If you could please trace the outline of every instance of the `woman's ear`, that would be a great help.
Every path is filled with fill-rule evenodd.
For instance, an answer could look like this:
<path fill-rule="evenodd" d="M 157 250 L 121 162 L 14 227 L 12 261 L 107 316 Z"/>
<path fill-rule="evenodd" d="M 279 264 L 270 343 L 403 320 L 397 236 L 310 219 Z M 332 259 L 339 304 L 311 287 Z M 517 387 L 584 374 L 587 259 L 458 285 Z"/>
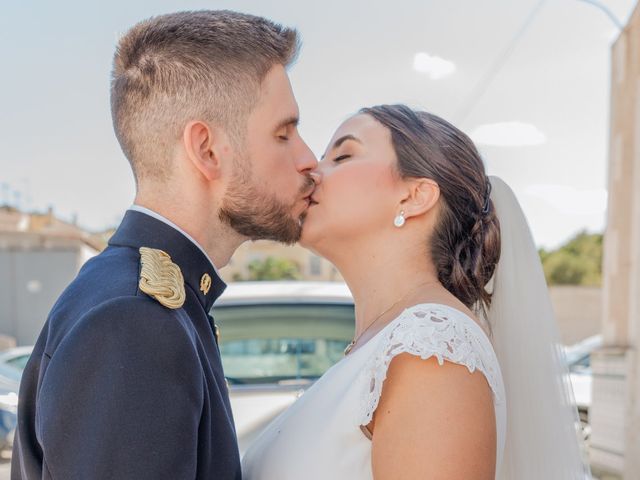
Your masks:
<path fill-rule="evenodd" d="M 401 204 L 401 208 L 404 213 L 404 218 L 416 217 L 424 214 L 430 211 L 436 204 L 440 195 L 440 190 L 438 184 L 434 181 L 430 179 L 421 178 L 415 179 L 409 181 L 408 186 L 409 187 L 408 194 Z"/>
<path fill-rule="evenodd" d="M 193 121 L 186 124 L 183 134 L 183 143 L 187 157 L 193 166 L 209 181 L 219 178 L 221 174 L 222 163 L 221 161 L 226 152 L 230 151 L 230 145 L 226 134 L 221 128 L 208 126 L 205 122 L 199 121 Z"/>

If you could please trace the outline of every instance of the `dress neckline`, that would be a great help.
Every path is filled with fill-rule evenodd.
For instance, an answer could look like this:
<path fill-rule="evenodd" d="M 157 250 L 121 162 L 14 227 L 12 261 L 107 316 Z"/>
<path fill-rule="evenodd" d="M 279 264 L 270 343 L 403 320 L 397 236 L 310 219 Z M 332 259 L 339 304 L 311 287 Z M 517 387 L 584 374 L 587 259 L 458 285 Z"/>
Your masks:
<path fill-rule="evenodd" d="M 491 344 L 488 333 L 476 321 L 463 311 L 449 305 L 431 302 L 426 302 L 410 306 L 404 309 L 394 318 L 373 336 L 351 354 L 345 356 L 344 359 L 352 357 L 369 346 L 369 344 L 375 344 L 374 340 L 379 337 L 382 333 L 386 331 L 400 320 L 405 317 L 406 314 L 418 309 L 426 307 L 432 309 L 434 308 L 447 310 L 454 313 L 458 317 L 464 318 L 468 323 L 472 323 Z"/>

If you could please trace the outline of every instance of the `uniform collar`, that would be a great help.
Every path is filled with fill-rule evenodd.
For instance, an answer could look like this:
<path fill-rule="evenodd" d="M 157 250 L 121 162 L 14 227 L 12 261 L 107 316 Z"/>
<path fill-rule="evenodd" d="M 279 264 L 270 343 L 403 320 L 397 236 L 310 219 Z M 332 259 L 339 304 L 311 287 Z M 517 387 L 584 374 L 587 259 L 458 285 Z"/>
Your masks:
<path fill-rule="evenodd" d="M 226 285 L 219 275 L 216 269 L 202 249 L 183 232 L 164 221 L 141 211 L 128 209 L 118 229 L 109 241 L 109 245 L 130 247 L 134 248 L 147 247 L 165 251 L 179 267 L 183 275 L 185 282 L 195 293 L 206 312 L 210 311 L 215 301 L 226 290 Z M 210 280 L 210 288 L 206 288 L 208 282 L 202 280 L 208 276 Z"/>
<path fill-rule="evenodd" d="M 213 267 L 218 275 L 220 276 L 219 272 L 215 265 L 207 253 L 204 249 L 194 238 L 181 228 L 167 218 L 160 214 L 148 208 L 135 204 L 128 208 L 129 210 L 141 212 L 146 214 L 161 221 L 166 224 L 178 231 L 186 237 L 199 248 L 206 257 Z"/>

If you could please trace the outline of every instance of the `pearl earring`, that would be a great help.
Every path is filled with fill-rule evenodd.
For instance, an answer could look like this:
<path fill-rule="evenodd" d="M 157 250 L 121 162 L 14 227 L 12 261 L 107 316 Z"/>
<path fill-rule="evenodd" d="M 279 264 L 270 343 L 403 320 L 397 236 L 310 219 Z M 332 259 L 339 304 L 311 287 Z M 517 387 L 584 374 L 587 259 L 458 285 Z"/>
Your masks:
<path fill-rule="evenodd" d="M 405 223 L 404 211 L 401 211 L 399 215 L 397 215 L 394 219 L 394 224 L 397 228 L 401 228 Z"/>

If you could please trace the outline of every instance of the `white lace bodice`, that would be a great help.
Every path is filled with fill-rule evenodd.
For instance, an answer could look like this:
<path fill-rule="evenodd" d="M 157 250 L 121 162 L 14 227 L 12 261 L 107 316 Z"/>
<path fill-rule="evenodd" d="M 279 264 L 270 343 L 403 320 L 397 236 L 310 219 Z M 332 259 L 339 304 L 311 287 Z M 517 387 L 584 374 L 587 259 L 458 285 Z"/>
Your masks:
<path fill-rule="evenodd" d="M 494 395 L 494 402 L 501 402 L 503 395 L 499 388 L 500 373 L 493 349 L 487 343 L 486 335 L 479 325 L 462 313 L 448 307 L 432 305 L 419 305 L 406 310 L 386 329 L 373 353 L 367 361 L 363 370 L 364 381 L 370 387 L 362 395 L 362 405 L 358 421 L 360 425 L 367 425 L 371 421 L 378 404 L 389 365 L 394 357 L 402 353 L 409 353 L 425 359 L 435 357 L 441 366 L 445 360 L 466 366 L 471 373 L 478 369 L 485 375 Z M 463 316 L 470 321 L 461 321 L 459 316 Z"/>
<path fill-rule="evenodd" d="M 329 369 L 297 402 L 269 425 L 250 447 L 243 459 L 243 478 L 250 480 L 284 480 L 300 478 L 302 471 L 306 479 L 371 480 L 371 443 L 359 428 L 369 424 L 377 407 L 388 368 L 393 358 L 402 353 L 408 353 L 426 359 L 434 356 L 441 365 L 447 361 L 466 366 L 470 372 L 478 370 L 484 374 L 493 393 L 497 432 L 497 466 L 502 460 L 506 423 L 506 411 L 504 389 L 499 365 L 489 339 L 483 329 L 472 319 L 458 310 L 440 304 L 420 304 L 407 309 L 364 345 Z"/>

